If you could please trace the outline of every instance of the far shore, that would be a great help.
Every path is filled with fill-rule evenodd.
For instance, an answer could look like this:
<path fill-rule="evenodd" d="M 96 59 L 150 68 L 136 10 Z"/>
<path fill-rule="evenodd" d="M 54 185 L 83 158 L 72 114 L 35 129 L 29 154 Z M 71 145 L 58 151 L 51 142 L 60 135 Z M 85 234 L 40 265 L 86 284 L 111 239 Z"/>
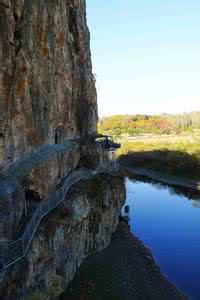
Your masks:
<path fill-rule="evenodd" d="M 176 186 L 178 186 L 191 189 L 193 190 L 200 191 L 200 182 L 193 180 L 185 178 L 186 179 L 176 177 L 174 176 L 169 176 L 158 172 L 143 168 L 140 167 L 128 166 L 121 165 L 120 167 L 122 172 L 124 171 L 134 175 L 139 175 L 151 178 L 151 179 L 162 182 L 168 184 Z"/>

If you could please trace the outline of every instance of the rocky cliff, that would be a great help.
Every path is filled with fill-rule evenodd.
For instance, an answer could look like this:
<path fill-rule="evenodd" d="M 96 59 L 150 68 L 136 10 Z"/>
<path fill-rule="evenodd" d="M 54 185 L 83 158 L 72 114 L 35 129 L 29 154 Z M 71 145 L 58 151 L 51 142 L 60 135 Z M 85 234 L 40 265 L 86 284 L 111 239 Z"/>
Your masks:
<path fill-rule="evenodd" d="M 96 90 L 92 71 L 89 33 L 86 22 L 86 5 L 84 0 L 60 0 L 56 1 L 38 0 L 0 0 L 0 167 L 6 167 L 12 162 L 20 159 L 30 152 L 45 144 L 60 144 L 67 138 L 82 137 L 96 132 L 97 112 Z M 55 190 L 56 186 L 63 176 L 75 169 L 78 165 L 81 154 L 81 150 L 76 147 L 70 152 L 63 153 L 58 152 L 54 156 L 35 165 L 28 170 L 23 179 L 23 190 L 33 194 L 40 198 L 48 197 Z M 4 224 L 0 223 L 0 230 L 3 234 L 0 239 L 12 238 L 11 226 L 16 228 L 16 221 L 21 217 L 22 203 L 16 206 L 16 198 L 23 203 L 24 196 L 15 189 L 11 188 L 10 194 L 5 197 L 8 192 L 4 190 L 0 195 L 1 202 L 0 211 L 1 220 L 12 219 L 6 229 Z M 14 209 L 20 206 L 19 215 L 13 217 L 6 207 Z M 15 173 L 16 177 L 21 171 L 21 167 Z"/>
<path fill-rule="evenodd" d="M 5 165 L 19 157 L 24 153 L 42 144 L 63 142 L 63 138 L 86 135 L 96 131 L 97 112 L 96 93 L 94 79 L 92 72 L 91 59 L 89 43 L 89 33 L 86 22 L 86 7 L 85 0 L 47 0 L 0 0 L 0 164 Z"/>
<path fill-rule="evenodd" d="M 103 249 L 110 243 L 111 235 L 115 230 L 118 223 L 118 219 L 125 195 L 123 180 L 119 178 L 114 179 L 104 175 L 95 178 L 89 181 L 83 181 L 72 188 L 62 205 L 43 221 L 32 243 L 27 256 L 12 268 L 1 286 L 1 299 L 10 300 L 19 300 L 23 299 L 34 300 L 57 299 L 72 279 L 77 269 L 86 256 L 92 253 Z"/>
<path fill-rule="evenodd" d="M 0 0 L 0 169 L 4 168 L 0 175 L 0 241 L 16 240 L 31 217 L 32 212 L 38 207 L 40 202 L 54 193 L 70 173 L 81 167 L 96 169 L 100 160 L 109 156 L 96 144 L 85 138 L 96 133 L 97 113 L 96 90 L 92 71 L 88 29 L 86 22 L 86 5 L 84 0 Z M 0 298 L 5 300 L 56 299 L 64 290 L 84 258 L 94 251 L 101 250 L 109 244 L 112 232 L 116 229 L 121 206 L 125 196 L 123 180 L 105 175 L 75 185 L 60 206 L 45 217 L 39 227 L 25 257 L 9 268 L 0 286 Z M 80 137 L 79 142 L 75 138 Z M 0 269 L 2 263 L 0 258 Z"/>

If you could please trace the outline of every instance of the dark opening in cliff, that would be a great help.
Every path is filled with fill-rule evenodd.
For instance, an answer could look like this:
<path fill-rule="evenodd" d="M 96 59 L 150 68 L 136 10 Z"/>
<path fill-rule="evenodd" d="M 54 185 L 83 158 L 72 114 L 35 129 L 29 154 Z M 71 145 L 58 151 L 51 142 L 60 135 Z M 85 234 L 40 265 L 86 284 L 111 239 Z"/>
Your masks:
<path fill-rule="evenodd" d="M 61 126 L 60 126 L 56 128 L 55 133 L 55 144 L 59 144 L 63 143 L 65 135 L 64 134 L 64 128 Z"/>

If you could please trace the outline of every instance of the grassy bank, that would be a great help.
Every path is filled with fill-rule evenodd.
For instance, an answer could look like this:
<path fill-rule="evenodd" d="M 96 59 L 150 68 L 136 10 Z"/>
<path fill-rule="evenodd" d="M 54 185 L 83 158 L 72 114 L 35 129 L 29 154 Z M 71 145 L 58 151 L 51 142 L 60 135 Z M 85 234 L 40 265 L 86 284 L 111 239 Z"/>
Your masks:
<path fill-rule="evenodd" d="M 122 146 L 118 153 L 121 165 L 140 167 L 160 172 L 163 174 L 171 176 L 175 176 L 179 178 L 187 178 L 195 180 L 200 181 L 200 142 L 196 139 L 170 139 L 166 139 L 159 138 L 155 139 L 151 139 L 128 141 L 122 140 L 121 142 Z"/>

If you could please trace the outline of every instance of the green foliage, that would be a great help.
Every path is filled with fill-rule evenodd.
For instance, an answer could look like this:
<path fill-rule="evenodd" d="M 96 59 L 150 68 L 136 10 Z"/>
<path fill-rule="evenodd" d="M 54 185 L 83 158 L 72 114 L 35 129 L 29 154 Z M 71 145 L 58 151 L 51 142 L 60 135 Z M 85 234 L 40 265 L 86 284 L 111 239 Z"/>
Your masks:
<path fill-rule="evenodd" d="M 115 137 L 119 137 L 122 135 L 127 135 L 131 136 L 145 134 L 168 134 L 166 135 L 175 134 L 179 134 L 183 132 L 187 132 L 192 133 L 196 129 L 200 129 L 200 112 L 194 112 L 196 113 L 171 115 L 165 114 L 157 116 L 153 115 L 117 115 L 109 117 L 105 117 L 100 120 L 98 126 L 99 133 L 111 135 Z"/>
<path fill-rule="evenodd" d="M 56 279 L 53 280 L 50 287 L 45 291 L 45 296 L 42 292 L 41 294 L 38 292 L 33 292 L 28 298 L 28 300 L 40 300 L 45 299 L 51 297 L 49 298 L 54 298 L 61 294 L 62 290 L 62 288 L 60 280 L 56 278 Z"/>
<path fill-rule="evenodd" d="M 62 290 L 61 282 L 57 279 L 54 279 L 51 285 L 47 291 L 46 290 L 46 295 L 50 297 L 55 297 L 59 295 Z"/>
<path fill-rule="evenodd" d="M 185 139 L 173 141 L 169 137 L 168 141 L 161 142 L 160 139 L 150 141 L 140 142 L 137 141 L 133 142 L 126 142 L 122 144 L 122 148 L 119 150 L 120 162 L 125 165 L 145 168 L 154 170 L 162 173 L 196 180 L 200 181 L 200 143 L 192 139 L 188 140 Z"/>
<path fill-rule="evenodd" d="M 117 115 L 103 118 L 99 121 L 98 128 L 100 133 L 110 135 L 119 140 L 122 146 L 118 151 L 121 162 L 131 165 L 140 166 L 145 168 L 149 168 L 172 175 L 183 177 L 187 177 L 200 180 L 200 111 L 188 114 L 184 114 L 170 115 L 166 114 L 158 115 Z"/>
<path fill-rule="evenodd" d="M 39 294 L 35 292 L 36 293 L 31 294 L 30 298 L 29 296 L 28 299 L 29 300 L 40 300 L 41 298 Z"/>

